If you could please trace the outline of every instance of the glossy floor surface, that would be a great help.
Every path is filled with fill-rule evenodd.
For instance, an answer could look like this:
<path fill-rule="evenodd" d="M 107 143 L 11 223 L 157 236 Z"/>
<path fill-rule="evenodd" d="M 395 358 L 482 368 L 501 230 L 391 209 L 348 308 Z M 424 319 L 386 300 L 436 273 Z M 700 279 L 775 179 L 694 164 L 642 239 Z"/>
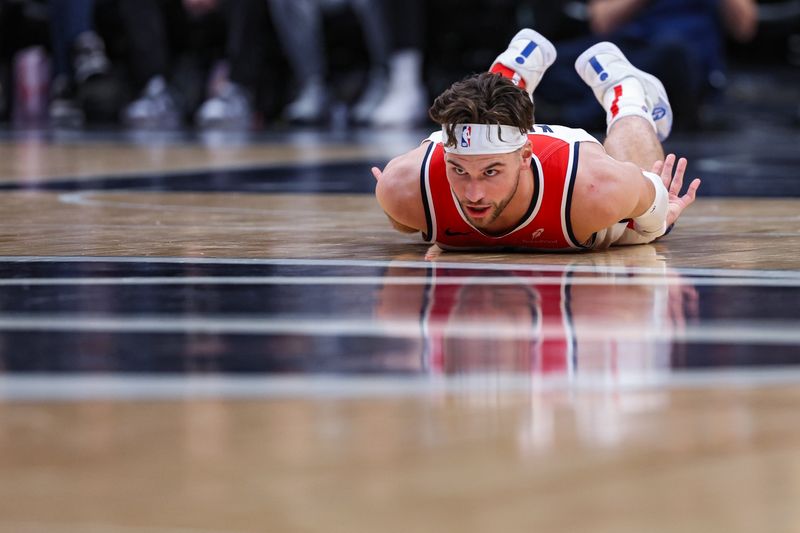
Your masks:
<path fill-rule="evenodd" d="M 444 252 L 392 231 L 372 197 L 371 167 L 414 145 L 426 132 L 401 135 L 306 133 L 215 139 L 162 135 L 141 139 L 112 134 L 5 134 L 0 147 L 0 532 L 372 532 L 377 531 L 800 532 L 800 227 L 799 132 L 744 130 L 722 135 L 671 139 L 668 149 L 690 158 L 689 174 L 704 178 L 701 197 L 669 236 L 656 244 L 577 254 L 461 254 Z"/>

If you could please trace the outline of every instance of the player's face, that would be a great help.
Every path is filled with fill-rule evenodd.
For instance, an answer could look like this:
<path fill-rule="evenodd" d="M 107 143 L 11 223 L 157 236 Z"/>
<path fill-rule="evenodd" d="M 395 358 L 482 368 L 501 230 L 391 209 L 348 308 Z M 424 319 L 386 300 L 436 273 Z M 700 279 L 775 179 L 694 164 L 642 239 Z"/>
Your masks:
<path fill-rule="evenodd" d="M 509 154 L 469 155 L 446 154 L 446 174 L 452 189 L 464 213 L 471 224 L 477 228 L 485 228 L 491 225 L 504 211 L 516 193 L 520 181 L 521 171 L 524 166 L 524 157 L 520 150 Z"/>

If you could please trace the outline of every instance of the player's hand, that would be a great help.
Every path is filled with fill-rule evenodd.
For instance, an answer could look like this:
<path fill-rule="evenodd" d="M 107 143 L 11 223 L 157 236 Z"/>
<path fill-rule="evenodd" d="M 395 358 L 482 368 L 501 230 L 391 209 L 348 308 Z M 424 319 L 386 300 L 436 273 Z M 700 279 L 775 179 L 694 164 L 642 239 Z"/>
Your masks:
<path fill-rule="evenodd" d="M 382 171 L 377 167 L 372 167 L 371 170 L 372 173 L 375 178 L 375 179 L 379 181 L 382 177 Z"/>
<path fill-rule="evenodd" d="M 652 172 L 658 174 L 669 192 L 669 206 L 666 221 L 668 227 L 675 223 L 684 210 L 695 201 L 697 191 L 701 183 L 701 179 L 694 179 L 690 184 L 687 191 L 683 196 L 679 196 L 682 186 L 687 163 L 686 158 L 681 158 L 676 162 L 676 156 L 673 154 L 669 154 L 664 161 L 656 161 L 652 168 Z"/>

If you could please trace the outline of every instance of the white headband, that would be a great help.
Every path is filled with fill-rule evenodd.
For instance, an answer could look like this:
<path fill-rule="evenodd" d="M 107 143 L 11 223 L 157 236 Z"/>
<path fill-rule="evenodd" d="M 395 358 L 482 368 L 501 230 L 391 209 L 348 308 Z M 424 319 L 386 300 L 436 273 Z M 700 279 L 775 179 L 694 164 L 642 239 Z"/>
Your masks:
<path fill-rule="evenodd" d="M 527 134 L 521 133 L 518 127 L 505 125 L 487 124 L 456 124 L 453 129 L 456 140 L 455 146 L 444 146 L 445 152 L 461 155 L 478 155 L 511 153 L 523 147 L 528 140 Z M 443 139 L 447 139 L 447 125 L 442 125 Z"/>

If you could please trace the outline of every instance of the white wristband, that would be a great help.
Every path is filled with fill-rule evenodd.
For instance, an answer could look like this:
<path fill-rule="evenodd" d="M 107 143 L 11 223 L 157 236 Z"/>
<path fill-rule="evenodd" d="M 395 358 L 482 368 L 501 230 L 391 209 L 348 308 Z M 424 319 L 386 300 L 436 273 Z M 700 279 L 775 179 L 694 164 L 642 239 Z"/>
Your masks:
<path fill-rule="evenodd" d="M 650 172 L 642 171 L 643 175 L 652 182 L 655 188 L 655 198 L 653 204 L 641 215 L 633 219 L 634 223 L 634 229 L 637 233 L 654 238 L 663 235 L 667 229 L 666 220 L 669 204 L 669 194 L 659 175 Z"/>

